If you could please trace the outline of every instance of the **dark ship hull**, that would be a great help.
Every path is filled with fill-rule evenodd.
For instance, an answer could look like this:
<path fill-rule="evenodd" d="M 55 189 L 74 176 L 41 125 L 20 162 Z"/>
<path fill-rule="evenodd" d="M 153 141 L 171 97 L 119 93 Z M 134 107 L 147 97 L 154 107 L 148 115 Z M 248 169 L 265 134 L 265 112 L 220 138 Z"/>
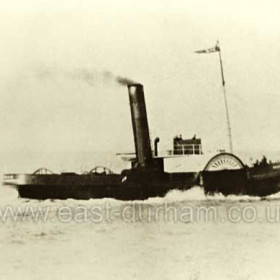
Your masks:
<path fill-rule="evenodd" d="M 129 176 L 125 176 L 117 174 L 109 175 L 82 175 L 74 174 L 68 175 L 64 174 L 48 175 L 25 175 L 27 179 L 32 179 L 31 181 L 27 181 L 23 184 L 16 185 L 17 190 L 20 197 L 40 200 L 49 199 L 91 199 L 112 198 L 120 200 L 144 200 L 153 197 L 163 197 L 172 189 L 187 190 L 198 184 L 198 180 L 197 173 L 152 173 L 148 174 L 134 174 Z M 280 192 L 280 171 L 254 175 L 247 170 L 223 170 L 221 171 L 203 171 L 201 174 L 203 181 L 202 186 L 206 195 L 212 195 L 220 193 L 226 196 L 231 195 L 244 195 L 264 197 L 275 193 Z"/>
<path fill-rule="evenodd" d="M 91 175 L 66 174 L 54 175 L 26 175 L 26 182 L 16 186 L 20 197 L 42 200 L 47 199 L 91 199 L 112 198 L 122 200 L 143 200 L 152 197 L 161 197 L 166 196 L 167 192 L 175 188 L 184 190 L 191 187 L 196 179 L 196 173 L 179 173 L 175 174 L 163 173 L 146 173 L 137 174 L 123 175 L 114 174 L 108 175 Z"/>

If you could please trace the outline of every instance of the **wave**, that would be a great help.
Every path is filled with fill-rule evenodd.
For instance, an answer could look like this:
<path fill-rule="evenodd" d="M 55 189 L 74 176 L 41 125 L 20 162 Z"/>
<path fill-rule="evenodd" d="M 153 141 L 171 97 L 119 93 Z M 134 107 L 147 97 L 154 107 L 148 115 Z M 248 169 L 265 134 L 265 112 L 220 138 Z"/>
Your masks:
<path fill-rule="evenodd" d="M 269 200 L 267 201 L 274 200 L 280 200 L 280 192 L 273 194 L 268 196 L 264 198 L 262 199 L 264 200 Z"/>
<path fill-rule="evenodd" d="M 183 200 L 202 201 L 215 200 L 224 201 L 240 201 L 238 202 L 247 201 L 245 202 L 252 201 L 256 201 L 261 200 L 261 197 L 244 195 L 231 195 L 225 196 L 221 193 L 217 193 L 213 195 L 206 195 L 202 187 L 197 186 L 185 191 L 175 190 L 169 191 L 165 197 L 168 201 L 174 200 L 172 201 L 185 201 Z M 280 199 L 280 195 L 279 193 L 279 197 Z"/>
<path fill-rule="evenodd" d="M 141 203 L 146 204 L 144 203 L 153 204 L 161 204 L 165 202 L 171 203 L 187 201 L 204 201 L 234 201 L 243 202 L 258 201 L 262 199 L 261 197 L 256 197 L 245 195 L 233 195 L 225 196 L 221 193 L 217 193 L 213 195 L 206 195 L 203 188 L 199 186 L 194 187 L 187 190 L 171 190 L 163 197 L 153 197 L 143 201 L 134 201 L 137 203 Z M 279 194 L 279 200 L 280 198 L 280 192 Z"/>

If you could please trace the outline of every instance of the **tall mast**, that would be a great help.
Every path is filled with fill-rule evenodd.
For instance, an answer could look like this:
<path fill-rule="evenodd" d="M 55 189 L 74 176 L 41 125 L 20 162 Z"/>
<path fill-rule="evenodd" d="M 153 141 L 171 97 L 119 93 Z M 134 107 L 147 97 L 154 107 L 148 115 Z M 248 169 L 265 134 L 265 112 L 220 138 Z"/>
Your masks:
<path fill-rule="evenodd" d="M 229 142 L 229 149 L 232 154 L 233 150 L 232 139 L 231 132 L 230 119 L 229 115 L 229 111 L 228 107 L 226 91 L 224 75 L 223 68 L 221 53 L 221 50 L 219 45 L 219 41 L 217 41 L 216 46 L 208 49 L 199 50 L 195 51 L 196 53 L 201 54 L 205 54 L 217 52 L 219 53 L 219 58 L 221 73 L 222 80 L 222 84 L 224 99 L 226 115 L 227 126 Z"/>
<path fill-rule="evenodd" d="M 233 152 L 233 148 L 231 130 L 230 119 L 229 114 L 229 110 L 228 106 L 226 90 L 225 83 L 224 75 L 223 66 L 222 62 L 221 49 L 219 45 L 219 41 L 217 41 L 216 48 L 216 49 L 219 53 L 219 57 L 221 72 L 222 84 L 224 99 L 226 115 L 227 124 L 229 143 L 229 149 L 231 154 Z"/>

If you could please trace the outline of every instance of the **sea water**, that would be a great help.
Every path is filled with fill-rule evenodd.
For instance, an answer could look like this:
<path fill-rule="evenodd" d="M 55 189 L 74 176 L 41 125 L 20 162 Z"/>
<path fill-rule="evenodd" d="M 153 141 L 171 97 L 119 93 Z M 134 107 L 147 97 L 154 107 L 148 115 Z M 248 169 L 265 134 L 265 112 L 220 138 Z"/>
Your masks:
<path fill-rule="evenodd" d="M 257 197 L 237 196 L 225 197 L 221 195 L 206 197 L 199 186 L 184 192 L 175 190 L 170 192 L 163 198 L 151 198 L 145 201 L 118 201 L 113 199 L 69 200 L 52 200 L 38 201 L 18 198 L 16 190 L 3 185 L 0 189 L 0 279 L 132 279 L 280 279 L 279 257 L 280 253 L 280 194 L 275 194 L 263 200 Z M 77 157 L 68 155 L 61 158 L 57 155 L 58 160 L 52 160 L 51 156 L 34 155 L 17 162 L 16 155 L 5 158 L 2 164 L 4 172 L 31 172 L 33 168 L 41 167 L 43 162 L 47 161 L 52 169 L 66 168 L 76 171 L 84 167 L 90 168 L 91 155 L 86 155 Z"/>

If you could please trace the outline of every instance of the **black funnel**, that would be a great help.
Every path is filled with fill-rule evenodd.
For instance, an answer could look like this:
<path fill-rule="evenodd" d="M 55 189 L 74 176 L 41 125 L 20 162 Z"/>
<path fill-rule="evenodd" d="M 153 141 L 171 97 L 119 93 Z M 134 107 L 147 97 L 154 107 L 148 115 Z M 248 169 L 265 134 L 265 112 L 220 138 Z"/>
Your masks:
<path fill-rule="evenodd" d="M 150 142 L 148 123 L 146 109 L 144 93 L 143 89 L 143 85 L 139 84 L 129 84 L 128 87 L 129 96 L 131 112 L 132 123 L 134 138 L 135 147 L 138 165 L 143 167 L 147 167 L 151 165 L 153 160 L 152 158 L 152 154 Z"/>

